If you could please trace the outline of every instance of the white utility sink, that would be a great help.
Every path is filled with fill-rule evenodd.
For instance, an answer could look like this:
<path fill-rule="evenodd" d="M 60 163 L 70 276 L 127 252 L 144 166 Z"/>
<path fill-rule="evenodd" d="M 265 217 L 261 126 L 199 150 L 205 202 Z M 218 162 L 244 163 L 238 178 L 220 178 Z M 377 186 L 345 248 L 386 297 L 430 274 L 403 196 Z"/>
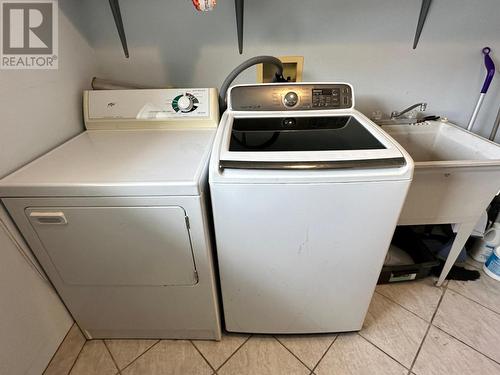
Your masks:
<path fill-rule="evenodd" d="M 481 215 L 500 189 L 500 146 L 451 123 L 439 121 L 430 121 L 419 124 L 407 125 L 383 125 L 382 128 L 400 144 L 411 155 L 415 162 L 415 172 L 399 221 L 399 225 L 456 223 L 460 225 L 455 241 L 437 285 L 441 284 Z"/>
<path fill-rule="evenodd" d="M 415 162 L 422 166 L 465 165 L 500 165 L 500 146 L 462 128 L 447 122 L 435 121 L 428 121 L 423 123 L 408 125 L 386 125 L 381 127 L 394 138 L 410 153 Z"/>

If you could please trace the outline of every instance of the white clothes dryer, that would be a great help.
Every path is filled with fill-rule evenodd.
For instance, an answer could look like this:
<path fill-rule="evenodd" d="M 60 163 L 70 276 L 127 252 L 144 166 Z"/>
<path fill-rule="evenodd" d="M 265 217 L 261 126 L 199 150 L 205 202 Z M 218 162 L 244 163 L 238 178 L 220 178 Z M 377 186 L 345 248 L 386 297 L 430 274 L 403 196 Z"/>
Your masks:
<path fill-rule="evenodd" d="M 88 91 L 84 93 L 84 114 L 87 130 L 0 181 L 0 197 L 60 296 L 87 338 L 177 338 L 220 339 L 221 331 L 210 235 L 210 222 L 207 210 L 207 174 L 210 151 L 218 122 L 217 93 L 215 89 L 170 89 L 158 90 Z"/>

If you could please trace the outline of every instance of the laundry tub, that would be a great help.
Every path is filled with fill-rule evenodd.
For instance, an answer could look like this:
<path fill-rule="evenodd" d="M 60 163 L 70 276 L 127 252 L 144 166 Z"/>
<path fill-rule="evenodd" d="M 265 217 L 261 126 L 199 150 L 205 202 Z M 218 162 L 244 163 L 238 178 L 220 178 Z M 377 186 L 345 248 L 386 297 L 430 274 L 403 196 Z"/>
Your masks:
<path fill-rule="evenodd" d="M 412 157 L 415 162 L 414 177 L 399 219 L 399 225 L 459 223 L 457 235 L 438 283 L 440 286 L 483 212 L 500 189 L 500 146 L 449 122 L 441 121 L 428 121 L 420 124 L 406 125 L 383 125 L 382 128 L 400 144 Z"/>

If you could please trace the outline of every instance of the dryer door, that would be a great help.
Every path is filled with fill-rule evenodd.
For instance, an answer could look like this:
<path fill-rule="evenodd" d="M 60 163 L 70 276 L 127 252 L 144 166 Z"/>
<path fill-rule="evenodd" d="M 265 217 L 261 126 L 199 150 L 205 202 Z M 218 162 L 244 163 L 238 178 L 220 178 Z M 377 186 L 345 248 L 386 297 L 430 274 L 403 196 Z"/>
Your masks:
<path fill-rule="evenodd" d="M 29 207 L 24 211 L 63 282 L 73 285 L 102 286 L 149 285 L 165 286 L 170 285 L 192 285 L 197 283 L 196 269 L 194 263 L 186 215 L 184 209 L 178 206 L 160 206 L 148 207 Z"/>

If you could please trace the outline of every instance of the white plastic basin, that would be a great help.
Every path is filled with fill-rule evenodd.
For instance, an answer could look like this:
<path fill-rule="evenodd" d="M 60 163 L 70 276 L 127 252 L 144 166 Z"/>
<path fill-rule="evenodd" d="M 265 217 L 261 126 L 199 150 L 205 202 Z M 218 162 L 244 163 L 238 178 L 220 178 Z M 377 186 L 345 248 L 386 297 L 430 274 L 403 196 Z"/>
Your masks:
<path fill-rule="evenodd" d="M 500 146 L 450 123 L 438 121 L 432 121 L 414 125 L 383 125 L 382 128 L 400 144 L 411 155 L 415 162 L 415 173 L 398 224 L 427 224 L 476 222 L 482 213 L 500 189 Z"/>

